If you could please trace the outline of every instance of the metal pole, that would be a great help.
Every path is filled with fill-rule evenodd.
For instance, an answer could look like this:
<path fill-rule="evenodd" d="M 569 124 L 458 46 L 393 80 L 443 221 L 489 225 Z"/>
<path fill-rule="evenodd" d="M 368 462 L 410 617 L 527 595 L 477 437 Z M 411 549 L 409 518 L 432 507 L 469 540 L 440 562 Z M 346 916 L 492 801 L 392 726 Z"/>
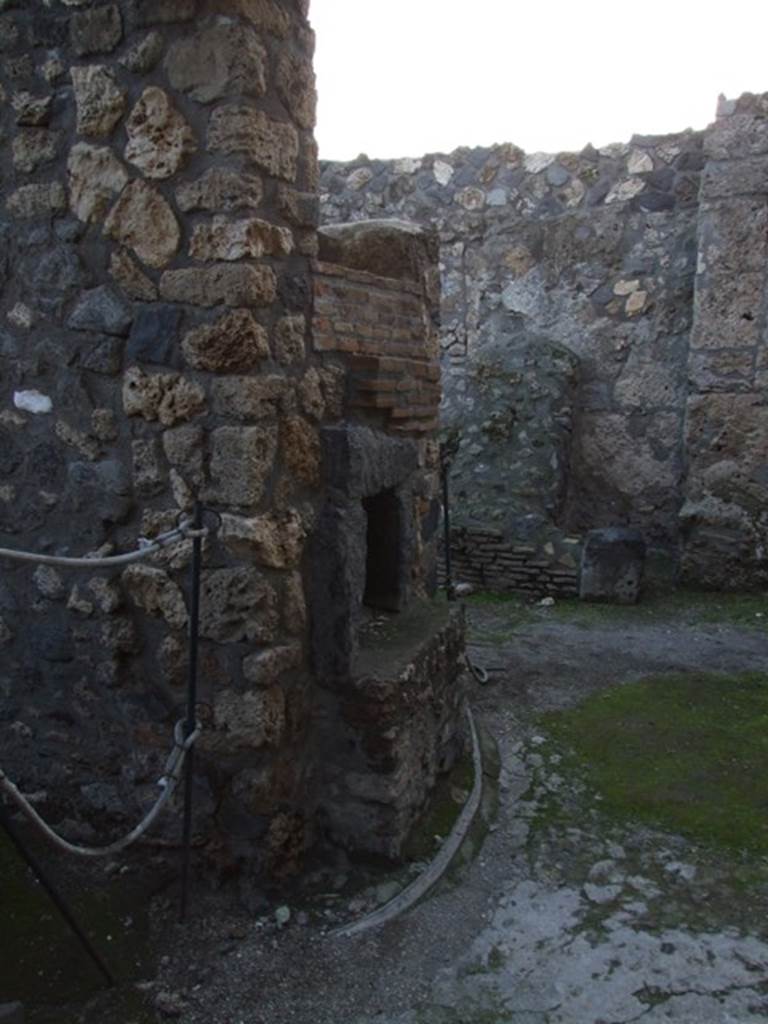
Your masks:
<path fill-rule="evenodd" d="M 446 594 L 449 601 L 453 601 L 455 597 L 452 574 L 450 531 L 449 485 L 448 480 L 449 462 L 445 456 L 441 462 L 441 467 L 443 502 L 444 532 L 445 585 Z"/>
<path fill-rule="evenodd" d="M 185 727 L 185 739 L 196 729 L 197 682 L 200 590 L 202 551 L 202 505 L 196 500 L 194 507 L 193 526 L 194 530 L 191 569 L 191 598 L 189 632 L 187 712 Z M 180 920 L 185 921 L 187 913 L 190 867 L 194 765 L 194 748 L 190 747 L 186 756 L 183 826 L 183 841 Z"/>
<path fill-rule="evenodd" d="M 9 813 L 0 800 L 0 823 L 18 853 L 30 869 L 86 952 L 103 976 L 108 986 L 113 987 L 116 983 L 112 974 L 74 917 L 68 906 L 45 874 L 38 861 L 26 847 L 13 826 Z"/>

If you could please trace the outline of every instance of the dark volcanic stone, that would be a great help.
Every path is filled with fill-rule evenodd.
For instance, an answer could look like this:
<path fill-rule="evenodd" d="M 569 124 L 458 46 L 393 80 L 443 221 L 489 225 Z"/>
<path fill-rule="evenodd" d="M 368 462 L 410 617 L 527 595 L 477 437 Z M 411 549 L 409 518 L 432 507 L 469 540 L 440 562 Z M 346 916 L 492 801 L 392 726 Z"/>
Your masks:
<path fill-rule="evenodd" d="M 109 53 L 116 47 L 122 36 L 122 22 L 119 10 L 114 3 L 106 6 L 83 11 L 72 14 L 70 20 L 70 38 L 75 54 L 81 56 L 97 53 Z"/>
<path fill-rule="evenodd" d="M 67 322 L 67 326 L 74 330 L 91 330 L 113 335 L 126 335 L 131 324 L 132 316 L 130 306 L 107 286 L 100 286 L 82 294 Z"/>
<path fill-rule="evenodd" d="M 629 604 L 637 602 L 643 572 L 646 544 L 640 531 L 627 528 L 605 528 L 587 532 L 582 554 L 580 589 L 579 596 L 583 600 Z"/>
<path fill-rule="evenodd" d="M 171 364 L 176 347 L 182 312 L 176 305 L 153 305 L 141 309 L 135 317 L 128 341 L 127 357 L 130 362 L 142 362 L 167 365 Z"/>

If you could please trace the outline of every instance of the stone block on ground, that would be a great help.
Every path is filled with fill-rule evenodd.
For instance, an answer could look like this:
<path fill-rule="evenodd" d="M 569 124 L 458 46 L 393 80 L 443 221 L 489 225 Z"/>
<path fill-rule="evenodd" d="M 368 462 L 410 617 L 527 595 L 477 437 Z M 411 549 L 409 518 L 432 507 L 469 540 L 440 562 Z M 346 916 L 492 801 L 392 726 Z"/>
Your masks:
<path fill-rule="evenodd" d="M 641 531 L 627 528 L 606 528 L 590 531 L 586 536 L 582 555 L 579 597 L 583 600 L 628 604 L 635 603 L 638 598 L 642 579 L 646 547 Z"/>

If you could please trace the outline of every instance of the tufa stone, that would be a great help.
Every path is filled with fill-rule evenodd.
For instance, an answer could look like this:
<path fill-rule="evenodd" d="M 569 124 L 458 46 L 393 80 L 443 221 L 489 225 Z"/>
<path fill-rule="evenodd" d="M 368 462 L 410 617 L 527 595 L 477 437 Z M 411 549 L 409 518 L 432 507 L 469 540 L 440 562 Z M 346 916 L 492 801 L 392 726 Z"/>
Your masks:
<path fill-rule="evenodd" d="M 271 425 L 255 427 L 221 427 L 211 433 L 210 483 L 204 499 L 216 505 L 243 507 L 256 506 L 263 496 L 268 478 L 271 474 L 277 447 L 277 428 Z"/>
<path fill-rule="evenodd" d="M 13 164 L 16 169 L 24 173 L 31 173 L 41 165 L 48 163 L 56 158 L 62 137 L 60 132 L 49 130 L 45 128 L 23 128 L 15 136 L 12 143 Z"/>
<path fill-rule="evenodd" d="M 274 685 L 282 674 L 296 668 L 300 667 L 302 660 L 302 652 L 301 645 L 296 642 L 288 645 L 273 647 L 248 656 L 243 660 L 243 675 L 247 682 L 254 686 L 261 687 L 269 687 Z"/>
<path fill-rule="evenodd" d="M 171 426 L 177 422 L 190 419 L 205 409 L 205 394 L 198 385 L 174 373 L 146 374 L 138 367 L 131 367 L 125 373 L 122 392 L 124 412 L 129 416 L 140 416 L 149 421 L 157 420 L 165 426 Z"/>
<path fill-rule="evenodd" d="M 278 686 L 267 689 L 239 694 L 230 690 L 222 692 L 216 697 L 214 707 L 214 732 L 207 742 L 215 746 L 221 742 L 228 752 L 233 749 L 257 749 L 264 746 L 277 746 L 283 734 L 285 726 L 285 698 Z"/>
<path fill-rule="evenodd" d="M 275 592 L 256 569 L 248 567 L 206 570 L 202 573 L 200 630 L 203 637 L 221 643 L 235 643 L 249 641 L 261 644 L 269 644 L 275 640 L 278 623 L 277 604 Z"/>
<path fill-rule="evenodd" d="M 126 186 L 105 222 L 104 231 L 106 235 L 131 248 L 142 261 L 150 266 L 159 268 L 165 266 L 177 252 L 180 240 L 180 228 L 173 212 L 164 197 L 150 184 L 137 179 Z"/>
<path fill-rule="evenodd" d="M 294 365 L 303 363 L 306 358 L 305 338 L 306 332 L 306 319 L 302 316 L 287 316 L 280 319 L 275 330 L 274 343 L 275 357 L 277 361 L 283 365 Z"/>
<path fill-rule="evenodd" d="M 267 53 L 254 31 L 233 21 L 221 20 L 174 43 L 167 54 L 164 65 L 168 79 L 173 88 L 189 94 L 194 99 L 204 104 L 234 94 L 261 96 L 266 92 Z"/>
<path fill-rule="evenodd" d="M 66 210 L 67 202 L 65 189 L 58 181 L 38 184 L 32 184 L 20 187 L 9 196 L 6 204 L 7 208 L 12 215 L 21 218 L 49 217 Z"/>
<path fill-rule="evenodd" d="M 110 260 L 110 274 L 128 296 L 136 300 L 150 302 L 157 299 L 157 289 L 155 285 L 136 265 L 126 250 L 120 250 L 113 253 Z"/>
<path fill-rule="evenodd" d="M 102 136 L 109 135 L 121 118 L 126 106 L 126 94 L 117 84 L 114 74 L 109 68 L 102 64 L 71 68 L 71 77 L 73 83 L 77 115 L 76 131 L 80 134 Z"/>
<path fill-rule="evenodd" d="M 257 208 L 261 203 L 263 191 L 260 177 L 242 172 L 215 167 L 209 169 L 198 180 L 180 185 L 176 192 L 176 200 L 180 210 L 187 212 L 199 209 L 213 211 L 231 211 L 247 208 Z"/>
<path fill-rule="evenodd" d="M 228 376 L 215 379 L 211 383 L 211 398 L 214 412 L 220 415 L 243 420 L 275 419 L 285 399 L 291 392 L 291 383 L 289 379 L 279 376 L 262 376 L 232 377 Z"/>
<path fill-rule="evenodd" d="M 14 95 L 12 99 L 12 106 L 16 115 L 16 123 L 20 125 L 33 126 L 42 126 L 47 124 L 50 118 L 53 96 L 36 97 L 27 91 L 23 91 Z"/>
<path fill-rule="evenodd" d="M 272 176 L 294 181 L 296 177 L 299 147 L 297 130 L 291 125 L 273 120 L 262 111 L 235 103 L 216 108 L 211 115 L 208 132 L 208 147 L 215 152 L 220 152 L 226 155 L 243 154 Z"/>
<path fill-rule="evenodd" d="M 316 101 L 315 80 L 311 60 L 300 57 L 293 53 L 283 51 L 278 61 L 276 76 L 277 91 L 286 108 L 300 127 L 310 131 L 314 126 Z"/>
<path fill-rule="evenodd" d="M 281 436 L 282 452 L 287 466 L 299 481 L 313 487 L 319 483 L 321 454 L 319 437 L 316 430 L 303 418 L 296 416 L 290 416 L 283 421 Z"/>
<path fill-rule="evenodd" d="M 101 219 L 105 213 L 108 205 L 125 186 L 129 179 L 127 171 L 108 147 L 97 148 L 85 143 L 79 143 L 71 148 L 67 164 L 69 179 L 70 205 L 73 212 L 81 222 L 89 222 Z"/>
<path fill-rule="evenodd" d="M 161 618 L 173 629 L 184 629 L 187 624 L 187 611 L 182 592 L 164 570 L 146 565 L 141 564 L 129 566 L 122 574 L 121 581 L 123 588 L 134 603 L 148 614 Z"/>
<path fill-rule="evenodd" d="M 139 168 L 148 177 L 154 179 L 168 178 L 178 171 L 188 154 L 197 148 L 192 130 L 183 117 L 173 106 L 167 94 L 156 86 L 150 86 L 145 89 L 131 112 L 126 125 L 128 141 L 125 151 L 125 158 Z"/>
<path fill-rule="evenodd" d="M 166 300 L 208 307 L 223 303 L 229 306 L 261 306 L 270 304 L 276 297 L 276 277 L 270 266 L 226 263 L 203 268 L 190 268 L 164 272 L 160 284 L 160 294 Z"/>
<path fill-rule="evenodd" d="M 306 537 L 306 531 L 300 515 L 292 508 L 282 513 L 262 515 L 250 518 L 245 518 L 226 513 L 222 514 L 221 539 L 234 553 L 262 565 L 277 569 L 295 568 L 299 565 Z"/>
<path fill-rule="evenodd" d="M 270 356 L 266 332 L 247 309 L 235 309 L 212 324 L 201 326 L 187 333 L 182 343 L 182 350 L 187 363 L 194 368 L 217 372 L 253 369 L 263 359 Z"/>
<path fill-rule="evenodd" d="M 223 216 L 217 216 L 208 224 L 197 225 L 194 229 L 190 244 L 190 256 L 200 260 L 213 261 L 217 260 L 234 261 L 246 258 L 259 258 L 263 256 L 283 256 L 289 254 L 294 246 L 290 229 L 273 225 L 257 218 L 231 220 Z"/>
<path fill-rule="evenodd" d="M 71 45 L 76 56 L 80 57 L 95 53 L 110 53 L 122 39 L 122 22 L 120 13 L 116 4 L 110 4 L 71 14 L 69 20 Z"/>
<path fill-rule="evenodd" d="M 128 50 L 124 56 L 119 59 L 119 63 L 135 74 L 142 75 L 151 70 L 159 61 L 163 53 L 164 43 L 162 35 L 157 31 L 151 31 Z"/>

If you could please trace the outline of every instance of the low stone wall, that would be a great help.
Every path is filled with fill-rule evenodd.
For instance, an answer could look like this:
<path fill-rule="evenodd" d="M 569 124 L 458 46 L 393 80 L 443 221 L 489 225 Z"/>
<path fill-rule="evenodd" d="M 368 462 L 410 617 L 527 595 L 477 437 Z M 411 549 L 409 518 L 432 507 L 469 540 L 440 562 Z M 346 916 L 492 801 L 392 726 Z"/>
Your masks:
<path fill-rule="evenodd" d="M 539 597 L 550 596 L 577 596 L 579 592 L 579 571 L 581 543 L 578 538 L 565 537 L 553 531 L 552 538 L 536 545 L 513 543 L 500 531 L 460 527 L 452 530 L 451 545 L 452 571 L 454 583 L 464 582 L 472 584 L 480 589 L 498 592 L 519 592 Z"/>

